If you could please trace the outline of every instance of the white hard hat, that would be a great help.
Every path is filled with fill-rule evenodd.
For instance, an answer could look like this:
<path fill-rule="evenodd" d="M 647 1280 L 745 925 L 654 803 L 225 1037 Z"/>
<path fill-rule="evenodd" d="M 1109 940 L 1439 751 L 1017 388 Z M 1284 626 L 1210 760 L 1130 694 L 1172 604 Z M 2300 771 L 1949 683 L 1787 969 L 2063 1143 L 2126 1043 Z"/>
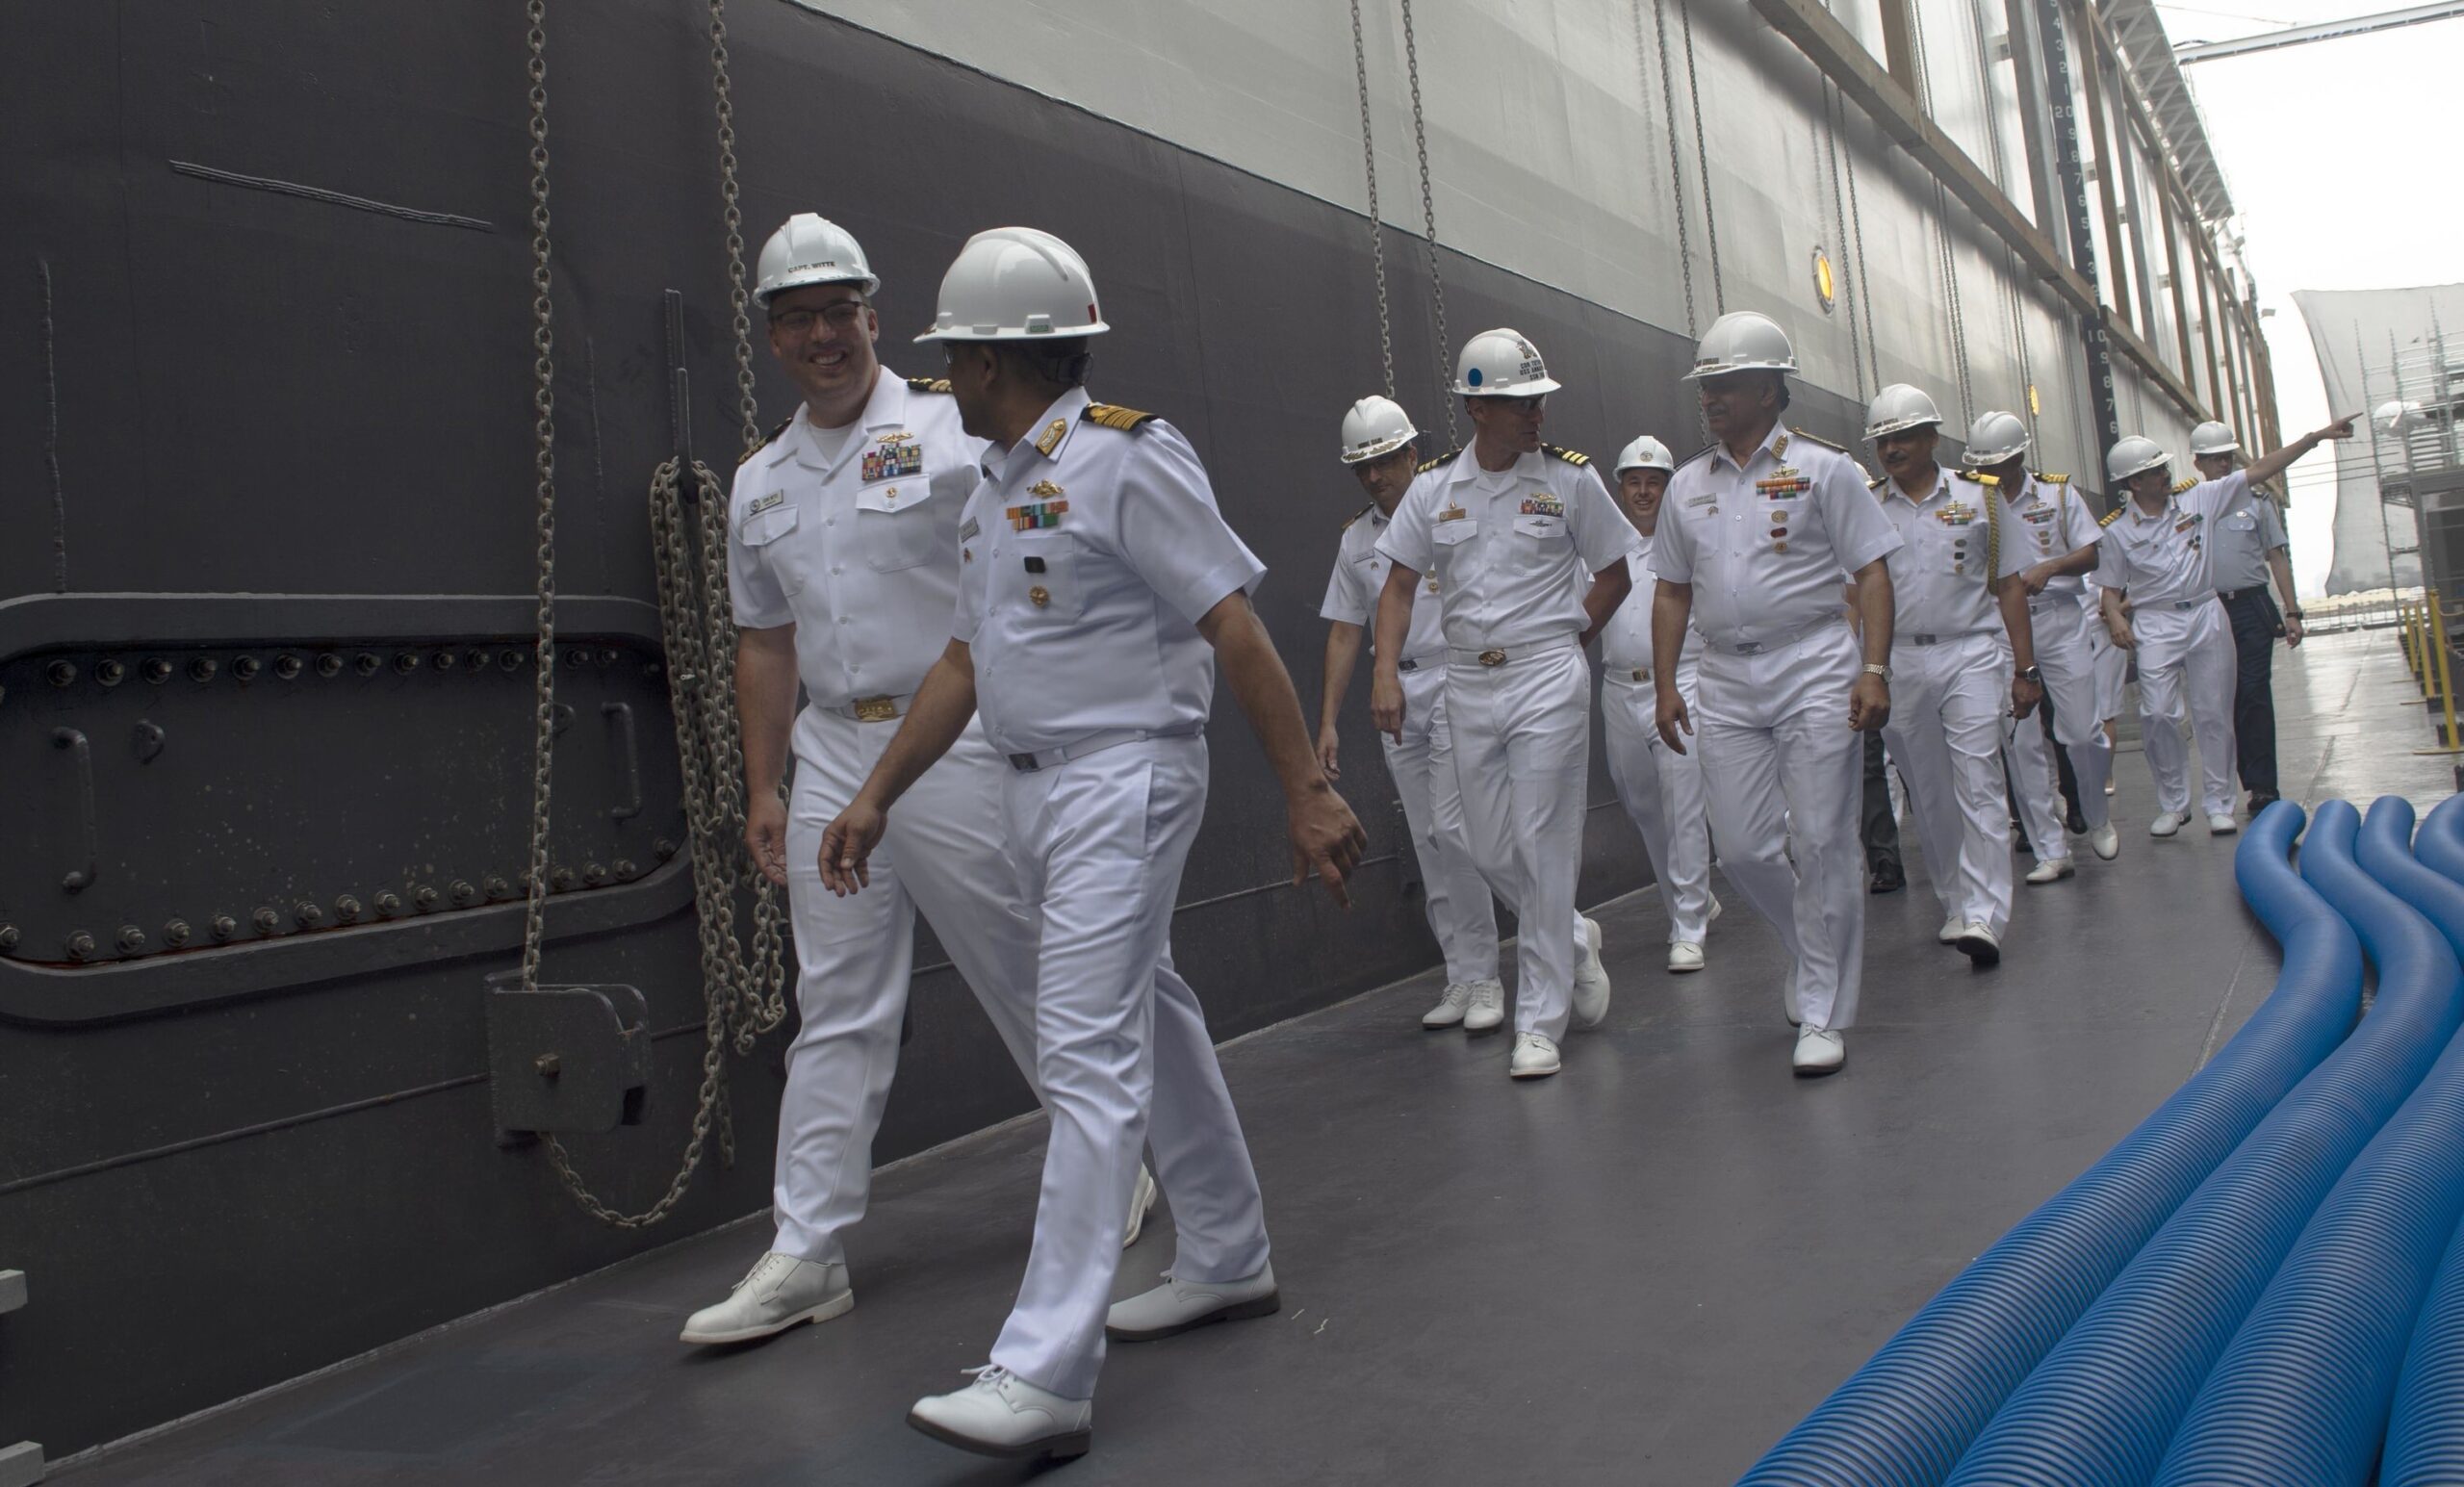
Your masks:
<path fill-rule="evenodd" d="M 1642 435 L 1631 442 L 1620 452 L 1612 471 L 1620 474 L 1630 469 L 1654 469 L 1673 473 L 1675 464 L 1670 452 L 1662 442 L 1649 435 Z"/>
<path fill-rule="evenodd" d="M 1452 392 L 1465 396 L 1535 397 L 1558 390 L 1562 385 L 1549 376 L 1539 350 L 1519 332 L 1507 327 L 1479 332 L 1467 342 L 1458 359 L 1457 377 Z"/>
<path fill-rule="evenodd" d="M 2165 467 L 2170 461 L 2168 452 L 2153 440 L 2138 435 L 2129 435 L 2118 442 L 2107 454 L 2108 478 L 2117 485 L 2145 472 Z"/>
<path fill-rule="evenodd" d="M 2238 439 L 2230 426 L 2221 422 L 2208 421 L 2200 423 L 2194 428 L 2190 437 L 2190 449 L 2193 455 L 2209 455 L 2232 453 L 2239 449 Z"/>
<path fill-rule="evenodd" d="M 1105 332 L 1091 273 L 1083 258 L 1062 239 L 1031 227 L 1000 227 L 978 233 L 964 244 L 942 280 L 934 326 L 915 341 L 1005 341 L 1086 336 Z"/>
<path fill-rule="evenodd" d="M 1685 377 L 1686 381 L 1736 371 L 1764 370 L 1794 373 L 1797 369 L 1788 338 L 1774 320 L 1754 311 L 1729 312 L 1716 320 L 1700 342 L 1694 365 Z"/>
<path fill-rule="evenodd" d="M 2032 441 L 2026 425 L 2015 413 L 1997 410 L 1987 412 L 1975 421 L 1968 434 L 1963 461 L 1969 468 L 1989 468 L 2020 456 L 2026 452 Z"/>
<path fill-rule="evenodd" d="M 1348 466 L 1384 457 L 1417 439 L 1419 433 L 1402 406 L 1383 396 L 1372 396 L 1357 400 L 1343 418 L 1341 461 Z"/>
<path fill-rule="evenodd" d="M 849 232 L 816 214 L 799 213 L 789 218 L 767 239 L 759 254 L 755 298 L 765 307 L 775 294 L 814 284 L 856 283 L 868 295 L 877 291 L 880 281 L 871 271 L 862 249 Z"/>
<path fill-rule="evenodd" d="M 1896 383 L 1884 387 L 1870 404 L 1864 435 L 1868 439 L 1878 439 L 1920 426 L 1940 424 L 1942 418 L 1933 399 L 1921 390 L 1910 384 Z"/>

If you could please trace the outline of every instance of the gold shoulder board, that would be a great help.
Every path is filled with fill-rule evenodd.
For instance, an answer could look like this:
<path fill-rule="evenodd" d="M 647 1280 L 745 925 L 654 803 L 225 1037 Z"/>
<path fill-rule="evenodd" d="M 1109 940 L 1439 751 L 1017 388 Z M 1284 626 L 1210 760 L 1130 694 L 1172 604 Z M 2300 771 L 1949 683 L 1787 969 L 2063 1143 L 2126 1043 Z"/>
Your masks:
<path fill-rule="evenodd" d="M 1587 466 L 1591 463 L 1588 456 L 1579 452 L 1553 445 L 1544 444 L 1542 448 L 1544 452 L 1550 456 L 1578 467 Z"/>
<path fill-rule="evenodd" d="M 2067 484 L 2070 477 L 2066 473 L 2034 473 L 2033 477 L 2041 484 Z"/>
<path fill-rule="evenodd" d="M 746 462 L 783 434 L 793 422 L 794 415 L 791 414 L 770 429 L 760 442 L 739 455 L 738 466 Z"/>
<path fill-rule="evenodd" d="M 946 378 L 908 377 L 906 381 L 910 389 L 916 392 L 948 395 L 952 393 L 951 382 Z"/>
<path fill-rule="evenodd" d="M 1082 421 L 1098 424 L 1120 431 L 1135 431 L 1146 423 L 1158 419 L 1157 415 L 1120 406 L 1101 403 L 1091 403 L 1082 414 Z"/>
<path fill-rule="evenodd" d="M 2171 488 L 2171 492 L 2176 495 L 2188 492 L 2200 482 L 2194 479 L 2185 478 L 2176 482 Z"/>
<path fill-rule="evenodd" d="M 1835 443 L 1805 430 L 1791 427 L 1790 431 L 1800 438 L 1847 456 L 1854 462 L 1855 457 L 1852 451 Z"/>
<path fill-rule="evenodd" d="M 1416 474 L 1425 474 L 1450 464 L 1459 457 L 1462 449 L 1457 447 L 1420 464 L 1416 469 Z"/>
<path fill-rule="evenodd" d="M 2118 502 L 2112 510 L 2099 519 L 2099 527 L 2111 526 L 2121 516 L 2126 508 L 2123 503 Z"/>
<path fill-rule="evenodd" d="M 1343 529 L 1348 529 L 1361 519 L 1369 514 L 1375 506 L 1375 502 L 1372 501 L 1346 519 L 1342 525 Z"/>
<path fill-rule="evenodd" d="M 1679 468 L 1682 468 L 1711 453 L 1719 446 L 1715 443 L 1706 446 L 1680 463 Z"/>

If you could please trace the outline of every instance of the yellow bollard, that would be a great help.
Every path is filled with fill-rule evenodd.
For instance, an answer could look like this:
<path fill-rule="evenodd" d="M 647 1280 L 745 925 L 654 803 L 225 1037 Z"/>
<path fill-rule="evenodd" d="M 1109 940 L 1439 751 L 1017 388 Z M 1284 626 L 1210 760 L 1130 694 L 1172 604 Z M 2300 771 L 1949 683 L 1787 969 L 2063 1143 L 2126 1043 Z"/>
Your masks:
<path fill-rule="evenodd" d="M 2397 617 L 2400 639 L 2408 670 L 2418 672 L 2411 628 L 2410 606 L 2399 601 L 2397 607 Z"/>
<path fill-rule="evenodd" d="M 2436 603 L 2434 591 L 2425 591 L 2425 600 L 2415 609 L 2417 631 L 2416 642 L 2423 700 L 2426 704 L 2433 700 L 2435 679 L 2431 664 L 2433 639 L 2431 631 L 2430 617 Z"/>

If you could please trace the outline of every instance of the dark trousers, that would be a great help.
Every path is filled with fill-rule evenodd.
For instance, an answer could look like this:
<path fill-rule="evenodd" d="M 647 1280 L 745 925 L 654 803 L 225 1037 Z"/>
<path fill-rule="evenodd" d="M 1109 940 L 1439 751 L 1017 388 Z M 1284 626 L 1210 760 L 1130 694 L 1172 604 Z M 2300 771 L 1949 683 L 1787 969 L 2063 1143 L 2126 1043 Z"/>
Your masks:
<path fill-rule="evenodd" d="M 2283 632 L 2283 624 L 2275 603 L 2263 586 L 2240 591 L 2224 599 L 2236 649 L 2237 670 L 2234 715 L 2238 773 L 2245 790 L 2257 797 L 2273 798 L 2279 795 L 2272 679 L 2272 648 Z"/>
<path fill-rule="evenodd" d="M 1887 782 L 1885 745 L 1882 732 L 1878 730 L 1863 733 L 1863 762 L 1861 835 L 1869 870 L 1878 871 L 1886 863 L 1897 869 L 1901 864 L 1899 839 Z"/>

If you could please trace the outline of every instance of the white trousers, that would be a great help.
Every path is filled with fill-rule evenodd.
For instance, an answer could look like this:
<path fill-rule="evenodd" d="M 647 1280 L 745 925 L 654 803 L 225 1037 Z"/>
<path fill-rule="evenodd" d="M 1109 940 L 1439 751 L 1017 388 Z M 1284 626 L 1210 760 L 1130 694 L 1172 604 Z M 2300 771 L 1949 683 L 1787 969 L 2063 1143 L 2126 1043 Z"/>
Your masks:
<path fill-rule="evenodd" d="M 1888 752 L 1907 777 L 1912 806 L 1935 889 L 1948 918 L 1985 924 L 1998 936 L 2007 927 L 2013 901 L 2012 844 L 2000 766 L 2009 701 L 2010 654 L 2000 634 L 1986 633 L 1924 645 L 1895 643 L 1892 653 L 1891 711 L 1885 731 Z"/>
<path fill-rule="evenodd" d="M 2201 810 L 2212 815 L 2233 812 L 2236 758 L 2232 710 L 2238 659 L 2222 604 L 2211 598 L 2184 610 L 2168 603 L 2137 607 L 2132 618 L 2139 664 L 2143 744 L 2155 782 L 2160 811 L 2186 812 L 2190 807 L 2187 749 L 2178 722 L 2187 706 L 2200 759 L 2202 777 Z"/>
<path fill-rule="evenodd" d="M 2076 601 L 2060 597 L 2032 608 L 2031 619 L 2036 657 L 2055 711 L 2054 737 L 2068 758 L 2077 781 L 2082 820 L 2092 830 L 2107 825 L 2110 815 L 2103 786 L 2111 775 L 2112 748 L 2103 731 L 2098 663 L 2090 638 L 2092 623 Z M 2059 830 L 2063 820 L 2058 775 L 2054 775 L 2048 805 L 2056 831 L 2050 838 L 2066 857 L 2068 850 Z M 2022 815 L 2031 838 L 2042 857 L 2047 838 L 2040 835 L 2035 818 Z M 2019 719 L 2018 731 L 2041 741 L 2041 725 Z"/>
<path fill-rule="evenodd" d="M 1001 813 L 1041 935 L 1035 1007 L 1039 1062 L 1051 1121 L 1033 1243 L 1016 1302 L 990 1353 L 990 1362 L 1067 1398 L 1090 1398 L 1105 1354 L 1104 1323 L 1120 1254 L 1120 1216 L 1126 1212 L 1143 1148 L 1152 1147 L 1156 1178 L 1170 1205 L 1179 1246 L 1170 1272 L 1184 1282 L 1221 1282 L 1254 1275 L 1270 1255 L 1258 1183 L 1199 1004 L 1171 962 L 1170 925 L 1178 885 L 1206 804 L 1209 759 L 1202 736 L 1123 743 L 1040 771 L 1010 772 Z"/>
<path fill-rule="evenodd" d="M 1034 1027 L 1035 935 L 1007 853 L 999 813 L 1003 778 L 1011 772 L 976 725 L 916 782 L 894 812 L 870 860 L 871 884 L 862 893 L 839 899 L 822 885 L 817 865 L 822 833 L 861 785 L 898 727 L 897 721 L 860 722 L 808 706 L 797 731 L 811 747 L 798 752 L 785 845 L 801 1026 L 788 1047 L 774 1179 L 775 1249 L 808 1260 L 843 1262 L 842 1232 L 862 1218 L 869 1191 L 872 1144 L 894 1074 L 912 972 L 915 914 L 920 908 L 1028 1080 L 1037 1088 Z"/>
<path fill-rule="evenodd" d="M 2101 722 L 2118 719 L 2123 709 L 2130 663 L 2129 655 L 2112 643 L 2109 630 L 2099 612 L 2083 610 L 2095 682 L 2095 707 Z"/>
<path fill-rule="evenodd" d="M 1655 685 L 1633 679 L 1630 673 L 1610 673 L 1604 680 L 1601 698 L 1609 775 L 1629 816 L 1643 838 L 1669 920 L 1669 942 L 1701 944 L 1707 934 L 1711 897 L 1708 885 L 1711 848 L 1707 789 L 1700 750 L 1681 756 L 1668 749 L 1656 731 Z M 1699 709 L 1699 689 L 1682 666 L 1679 683 L 1691 714 Z"/>
<path fill-rule="evenodd" d="M 1721 850 L 1723 874 L 1777 930 L 1793 961 L 1792 980 L 1784 994 L 1810 1028 L 1843 1030 L 1854 1023 L 1861 982 L 1865 897 L 1859 820 L 1862 791 L 1862 743 L 1848 722 L 1849 697 L 1862 655 L 1845 623 L 1749 657 L 1706 649 L 1699 666 L 1700 707 L 1693 710 L 1708 798 L 1709 820 Z"/>
<path fill-rule="evenodd" d="M 1590 671 L 1584 652 L 1572 645 L 1489 668 L 1468 660 L 1450 663 L 1446 686 L 1450 737 L 1471 855 L 1483 880 L 1519 916 L 1515 1028 L 1563 1041 L 1570 1016 L 1572 985 L 1583 931 L 1576 907 L 1588 772 Z"/>
<path fill-rule="evenodd" d="M 1420 867 L 1428 922 L 1444 955 L 1450 984 L 1462 985 L 1498 977 L 1499 940 L 1493 899 L 1470 855 L 1446 708 L 1445 665 L 1441 663 L 1399 674 L 1405 693 L 1406 721 L 1400 744 L 1382 732 L 1379 736 Z"/>

